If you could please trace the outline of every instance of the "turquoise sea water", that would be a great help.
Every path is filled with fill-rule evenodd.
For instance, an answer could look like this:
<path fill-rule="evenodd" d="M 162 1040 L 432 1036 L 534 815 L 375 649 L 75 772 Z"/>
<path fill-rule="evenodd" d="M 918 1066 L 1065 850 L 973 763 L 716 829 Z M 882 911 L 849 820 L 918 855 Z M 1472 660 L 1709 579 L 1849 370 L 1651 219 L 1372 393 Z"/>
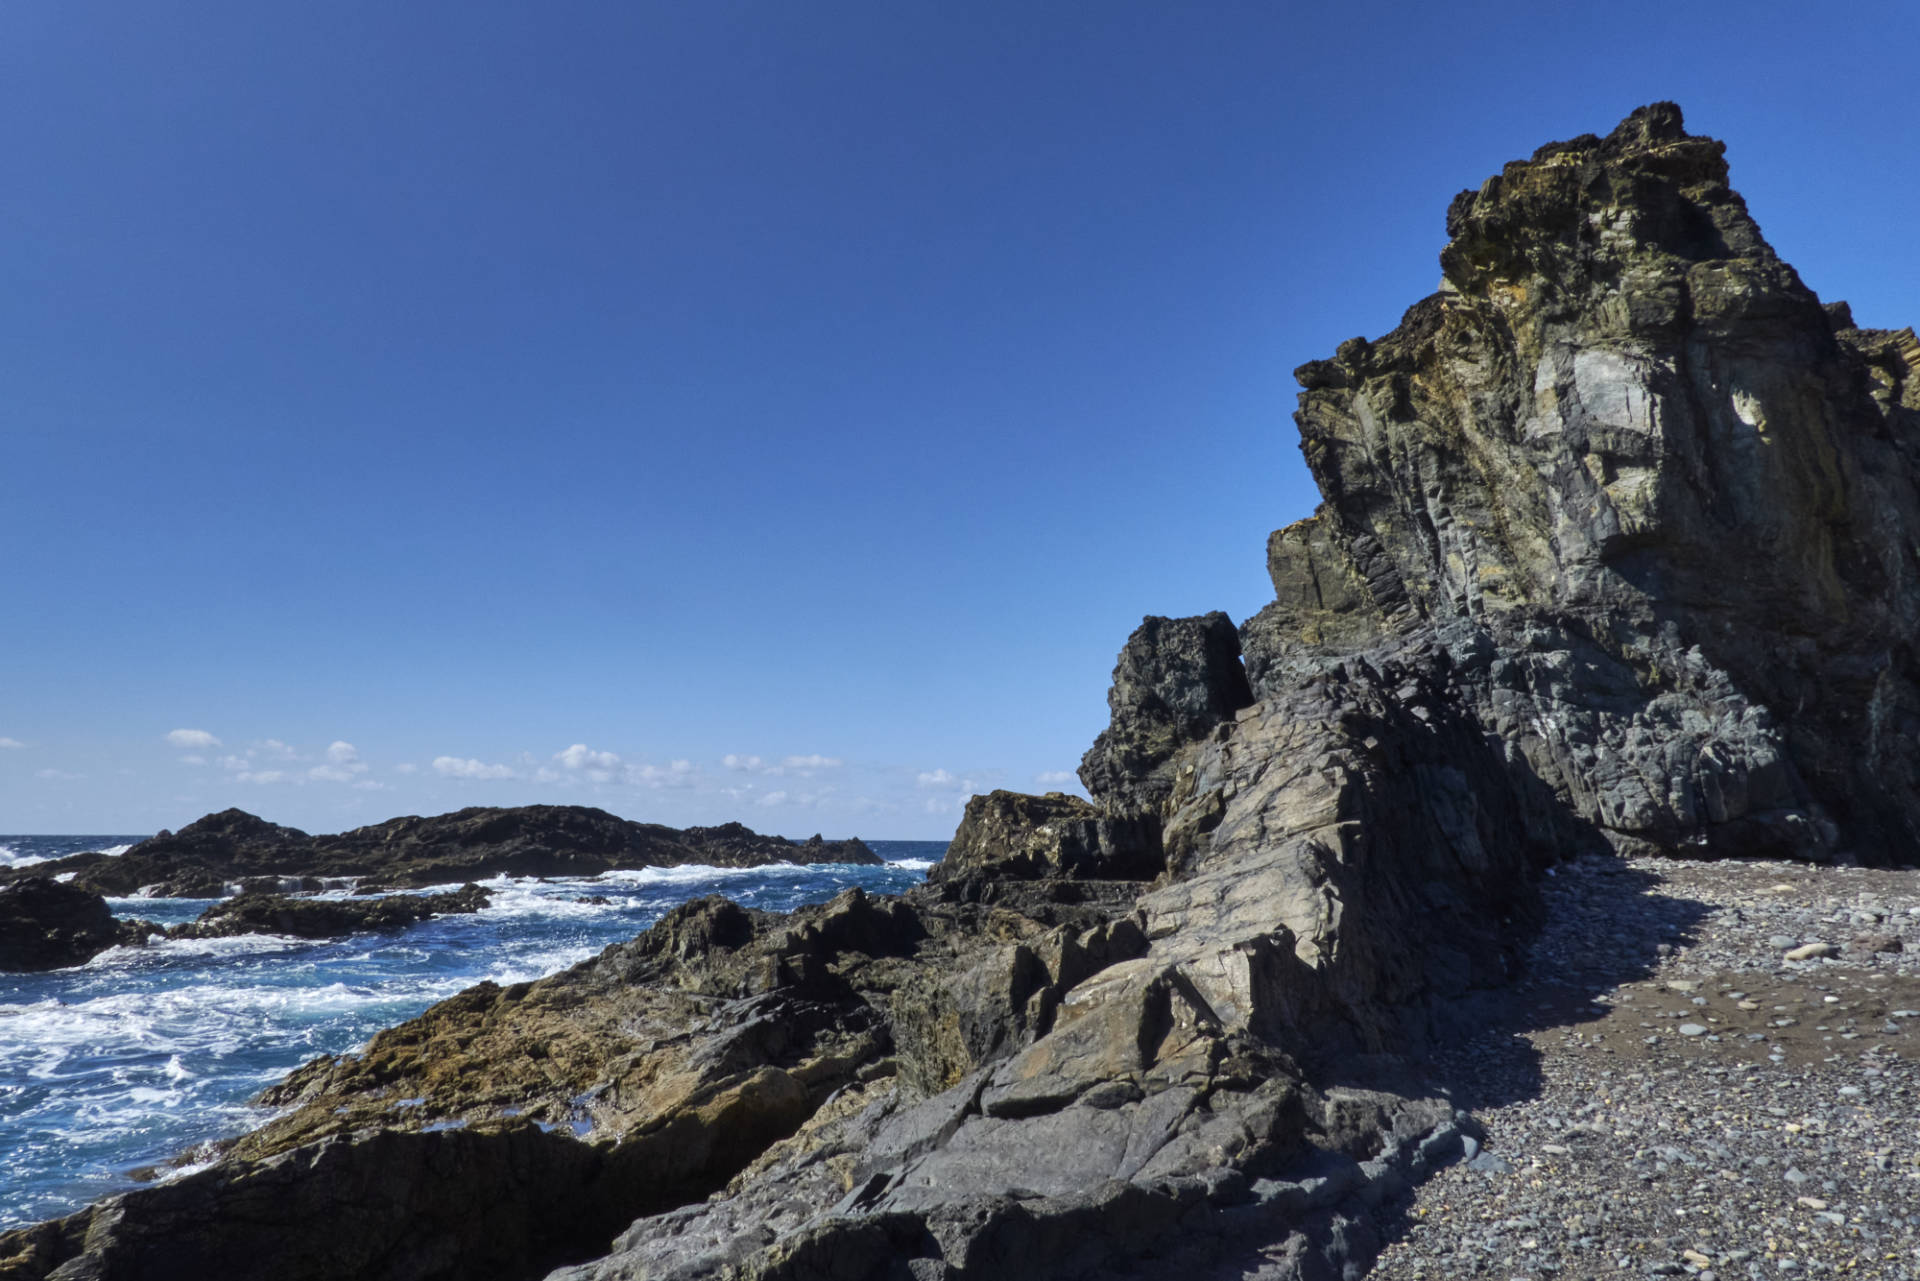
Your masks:
<path fill-rule="evenodd" d="M 0 974 L 0 1230 L 59 1215 L 135 1185 L 130 1170 L 171 1161 L 194 1146 L 247 1129 L 268 1114 L 247 1102 L 257 1092 L 315 1054 L 350 1051 L 379 1030 L 484 979 L 508 983 L 547 975 L 633 936 L 679 902 L 719 892 L 749 906 L 779 911 L 827 899 L 850 885 L 893 894 L 920 882 L 946 843 L 871 841 L 886 867 L 835 864 L 734 869 L 688 867 L 612 873 L 584 880 L 493 879 L 493 905 L 477 915 L 436 918 L 404 932 L 313 942 L 270 936 L 176 942 L 110 950 L 83 967 L 44 974 Z M 0 865 L 18 866 L 82 850 L 124 847 L 140 836 L 0 836 Z M 114 899 L 115 914 L 171 924 L 196 917 L 211 900 Z"/>

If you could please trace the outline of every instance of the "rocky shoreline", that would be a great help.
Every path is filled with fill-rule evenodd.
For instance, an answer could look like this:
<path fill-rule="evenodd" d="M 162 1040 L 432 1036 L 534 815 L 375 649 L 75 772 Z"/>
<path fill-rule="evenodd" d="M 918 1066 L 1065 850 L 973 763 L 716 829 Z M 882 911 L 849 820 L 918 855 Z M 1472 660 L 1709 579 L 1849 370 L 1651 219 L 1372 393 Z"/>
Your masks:
<path fill-rule="evenodd" d="M 1225 615 L 1146 620 L 1119 653 L 1104 730 L 1080 768 L 1090 797 L 977 795 L 929 883 L 895 900 L 853 891 L 782 917 L 713 897 L 677 907 L 643 935 L 540 982 L 473 987 L 346 1055 L 313 1060 L 261 1096 L 281 1111 L 202 1170 L 0 1238 L 0 1278 L 538 1278 L 560 1281 L 896 1281 L 1157 1276 L 1307 1281 L 1382 1275 L 1780 1274 L 1843 1267 L 1911 1277 L 1909 965 L 1920 794 L 1920 343 L 1823 304 L 1773 252 L 1728 181 L 1722 143 L 1686 134 L 1678 107 L 1655 103 L 1601 136 L 1551 143 L 1452 202 L 1442 286 L 1378 341 L 1355 339 L 1300 369 L 1302 446 L 1326 502 L 1267 544 L 1275 601 L 1237 629 Z M 636 836 L 584 811 L 567 817 L 565 842 L 524 842 L 463 811 L 477 847 L 539 874 L 578 874 Z M 269 874 L 292 837 L 233 813 L 206 820 L 220 875 Z M 410 819 L 304 847 L 333 870 L 416 840 Z M 206 884 L 215 862 L 162 884 Z"/>

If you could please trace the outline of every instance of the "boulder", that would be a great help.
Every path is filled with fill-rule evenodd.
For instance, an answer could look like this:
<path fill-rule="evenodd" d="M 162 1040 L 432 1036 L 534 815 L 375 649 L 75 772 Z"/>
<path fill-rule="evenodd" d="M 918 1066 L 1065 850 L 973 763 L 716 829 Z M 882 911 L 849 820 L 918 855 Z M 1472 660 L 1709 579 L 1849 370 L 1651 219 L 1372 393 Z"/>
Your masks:
<path fill-rule="evenodd" d="M 1181 748 L 1200 739 L 1254 700 L 1240 658 L 1240 640 L 1229 617 L 1219 611 L 1197 618 L 1147 617 L 1129 639 L 1118 658 L 1108 699 L 1111 721 L 1084 757 L 1079 773 L 1090 794 L 1107 805 L 1133 811 L 1152 811 L 1172 789 L 1172 759 Z"/>

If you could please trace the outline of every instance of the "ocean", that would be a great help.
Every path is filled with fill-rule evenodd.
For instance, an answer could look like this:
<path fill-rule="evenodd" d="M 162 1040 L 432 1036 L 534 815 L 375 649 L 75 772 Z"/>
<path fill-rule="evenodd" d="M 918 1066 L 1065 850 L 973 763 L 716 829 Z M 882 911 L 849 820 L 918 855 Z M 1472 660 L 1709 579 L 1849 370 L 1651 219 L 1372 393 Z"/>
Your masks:
<path fill-rule="evenodd" d="M 402 932 L 314 942 L 271 936 L 172 941 L 107 951 L 84 967 L 41 974 L 0 974 L 0 1231 L 69 1212 L 137 1185 L 136 1170 L 170 1163 L 215 1139 L 239 1134 L 271 1114 L 248 1103 L 257 1092 L 315 1055 L 353 1050 L 378 1032 L 483 979 L 507 984 L 555 972 L 635 935 L 680 902 L 718 892 L 748 906 L 778 911 L 825 900 L 849 886 L 896 894 L 922 881 L 946 842 L 868 841 L 884 867 L 831 864 L 731 869 L 697 866 L 610 873 L 596 878 L 546 881 L 500 877 L 482 883 L 495 891 L 491 907 L 477 914 L 434 919 Z M 0 866 L 23 866 L 85 850 L 121 851 L 144 838 L 137 835 L 0 836 Z M 115 915 L 173 924 L 193 919 L 214 900 L 110 898 Z"/>

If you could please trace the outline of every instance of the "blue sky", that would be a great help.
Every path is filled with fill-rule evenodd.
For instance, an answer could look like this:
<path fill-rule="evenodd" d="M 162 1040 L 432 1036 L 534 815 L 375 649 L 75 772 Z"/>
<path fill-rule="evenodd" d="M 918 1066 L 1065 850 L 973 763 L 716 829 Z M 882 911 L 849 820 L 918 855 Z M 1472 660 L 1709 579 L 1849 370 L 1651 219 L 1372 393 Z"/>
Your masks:
<path fill-rule="evenodd" d="M 478 803 L 579 802 L 674 825 L 738 818 L 766 831 L 945 838 L 969 790 L 1061 787 L 1100 727 L 1113 656 L 1142 615 L 1260 608 L 1266 532 L 1310 512 L 1316 497 L 1295 449 L 1292 368 L 1356 334 L 1379 335 L 1436 283 L 1447 200 L 1543 142 L 1607 128 L 1644 101 L 1679 100 L 1693 130 L 1727 139 L 1735 179 L 1772 241 L 1824 298 L 1849 298 L 1866 325 L 1920 322 L 1920 93 L 1910 67 L 1920 27 L 1911 4 L 1503 4 L 565 3 L 113 4 L 19 0 L 0 13 L 0 502 L 13 561 L 0 603 L 0 832 L 150 832 L 231 804 L 315 831 Z"/>

